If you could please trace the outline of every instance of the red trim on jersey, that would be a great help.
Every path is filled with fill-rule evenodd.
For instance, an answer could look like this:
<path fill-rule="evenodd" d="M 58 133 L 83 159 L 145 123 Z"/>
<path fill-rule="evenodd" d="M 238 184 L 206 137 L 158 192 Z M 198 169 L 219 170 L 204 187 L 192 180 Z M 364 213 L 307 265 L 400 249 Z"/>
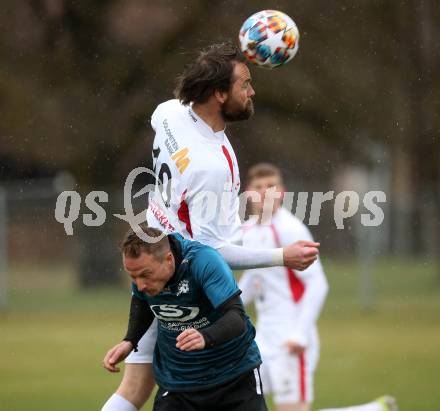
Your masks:
<path fill-rule="evenodd" d="M 184 222 L 187 231 L 191 237 L 192 238 L 193 236 L 190 218 L 189 213 L 189 209 L 185 199 L 187 191 L 186 189 L 182 194 L 181 201 L 178 211 L 177 210 L 177 215 L 180 221 Z"/>
<path fill-rule="evenodd" d="M 299 302 L 304 294 L 305 288 L 304 283 L 298 278 L 293 269 L 289 268 L 290 267 L 285 267 L 293 299 L 295 302 Z M 278 232 L 273 224 L 271 224 L 270 227 L 272 231 L 275 242 L 278 247 L 282 247 Z"/>
<path fill-rule="evenodd" d="M 232 179 L 232 183 L 234 183 L 234 178 L 233 163 L 229 152 L 227 148 L 223 145 L 222 146 L 222 150 L 228 162 L 231 173 Z"/>
<path fill-rule="evenodd" d="M 306 402 L 306 391 L 305 370 L 305 356 L 303 351 L 302 353 L 298 355 L 299 363 L 299 371 L 300 399 L 301 402 Z"/>
<path fill-rule="evenodd" d="M 305 289 L 303 282 L 297 277 L 294 271 L 290 268 L 285 267 L 288 274 L 289 283 L 293 298 L 295 302 L 299 302 L 301 299 L 304 293 Z"/>

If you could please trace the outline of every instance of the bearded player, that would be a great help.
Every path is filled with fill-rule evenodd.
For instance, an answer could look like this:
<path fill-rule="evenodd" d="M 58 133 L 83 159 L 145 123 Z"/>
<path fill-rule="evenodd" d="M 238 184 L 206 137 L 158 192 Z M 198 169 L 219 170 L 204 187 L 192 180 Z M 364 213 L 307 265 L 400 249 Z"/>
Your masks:
<path fill-rule="evenodd" d="M 240 182 L 238 163 L 233 149 L 225 133 L 226 123 L 248 119 L 254 112 L 252 98 L 255 93 L 251 83 L 250 73 L 244 58 L 235 46 L 222 44 L 209 47 L 179 76 L 175 99 L 159 105 L 153 114 L 151 122 L 156 134 L 153 146 L 153 166 L 158 179 L 155 191 L 150 197 L 147 219 L 149 225 L 170 232 L 177 231 L 187 238 L 196 240 L 216 248 L 232 269 L 284 266 L 299 270 L 305 269 L 317 259 L 319 243 L 301 240 L 287 246 L 270 249 L 257 249 L 235 245 L 230 242 L 239 231 L 240 223 L 238 214 Z M 141 408 L 149 396 L 154 385 L 151 365 L 157 327 L 152 326 L 139 343 L 137 351 L 133 351 L 127 358 L 123 380 L 117 391 L 103 407 L 103 411 L 135 411 Z M 106 358 L 116 362 L 119 353 L 117 345 L 108 352 Z"/>

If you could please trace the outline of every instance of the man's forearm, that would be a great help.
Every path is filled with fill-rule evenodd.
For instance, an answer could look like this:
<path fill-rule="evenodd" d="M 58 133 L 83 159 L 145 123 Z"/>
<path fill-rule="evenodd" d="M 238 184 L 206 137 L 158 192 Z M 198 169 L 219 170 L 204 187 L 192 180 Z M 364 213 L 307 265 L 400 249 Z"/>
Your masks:
<path fill-rule="evenodd" d="M 301 301 L 301 309 L 300 314 L 296 321 L 296 332 L 292 335 L 292 339 L 303 345 L 307 345 L 307 336 L 310 329 L 317 321 L 328 291 L 328 284 L 326 278 L 322 273 L 306 279 L 306 285 L 306 290 Z"/>
<path fill-rule="evenodd" d="M 238 294 L 222 306 L 222 316 L 214 323 L 210 326 L 199 330 L 205 340 L 206 348 L 214 347 L 214 346 L 222 344 L 242 334 L 246 328 L 244 307 Z"/>
<path fill-rule="evenodd" d="M 283 255 L 283 248 L 265 249 L 258 249 L 235 245 L 231 244 L 227 244 L 217 250 L 226 261 L 231 268 L 239 270 L 257 268 L 277 266 L 284 266 Z"/>
<path fill-rule="evenodd" d="M 154 315 L 147 303 L 134 295 L 132 295 L 127 333 L 123 340 L 131 342 L 133 346 L 134 351 L 137 351 L 137 345 L 139 341 L 148 329 L 153 321 L 154 319 Z"/>

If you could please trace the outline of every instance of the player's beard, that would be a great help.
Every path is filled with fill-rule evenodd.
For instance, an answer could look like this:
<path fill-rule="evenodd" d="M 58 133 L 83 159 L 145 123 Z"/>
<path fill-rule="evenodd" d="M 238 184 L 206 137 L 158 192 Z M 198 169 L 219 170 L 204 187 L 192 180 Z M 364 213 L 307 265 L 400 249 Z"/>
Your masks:
<path fill-rule="evenodd" d="M 223 119 L 227 122 L 232 122 L 246 120 L 250 118 L 254 113 L 254 108 L 253 103 L 250 98 L 244 107 L 240 107 L 238 103 L 234 100 L 228 97 L 224 103 L 221 107 L 221 111 Z"/>

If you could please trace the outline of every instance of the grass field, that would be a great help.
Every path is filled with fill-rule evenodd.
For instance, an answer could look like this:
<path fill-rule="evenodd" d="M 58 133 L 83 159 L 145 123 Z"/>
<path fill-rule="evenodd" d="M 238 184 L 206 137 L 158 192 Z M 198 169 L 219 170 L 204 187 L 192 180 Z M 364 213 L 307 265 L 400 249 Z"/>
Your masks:
<path fill-rule="evenodd" d="M 383 260 L 373 266 L 375 297 L 374 309 L 366 313 L 359 307 L 357 285 L 357 268 L 355 264 L 330 261 L 325 265 L 331 287 L 331 291 L 320 321 L 321 359 L 316 376 L 316 395 L 315 408 L 341 406 L 365 402 L 384 393 L 391 393 L 398 398 L 401 411 L 434 411 L 439 408 L 440 400 L 439 380 L 440 376 L 440 278 L 433 265 L 421 261 Z M 128 288 L 119 290 L 105 289 L 97 291 L 81 292 L 75 289 L 71 272 L 61 267 L 47 267 L 13 266 L 10 275 L 10 302 L 8 310 L 0 313 L 0 411 L 61 411 L 98 410 L 111 392 L 118 386 L 120 376 L 107 374 L 101 367 L 102 357 L 110 346 L 119 341 L 125 330 L 129 298 Z"/>

